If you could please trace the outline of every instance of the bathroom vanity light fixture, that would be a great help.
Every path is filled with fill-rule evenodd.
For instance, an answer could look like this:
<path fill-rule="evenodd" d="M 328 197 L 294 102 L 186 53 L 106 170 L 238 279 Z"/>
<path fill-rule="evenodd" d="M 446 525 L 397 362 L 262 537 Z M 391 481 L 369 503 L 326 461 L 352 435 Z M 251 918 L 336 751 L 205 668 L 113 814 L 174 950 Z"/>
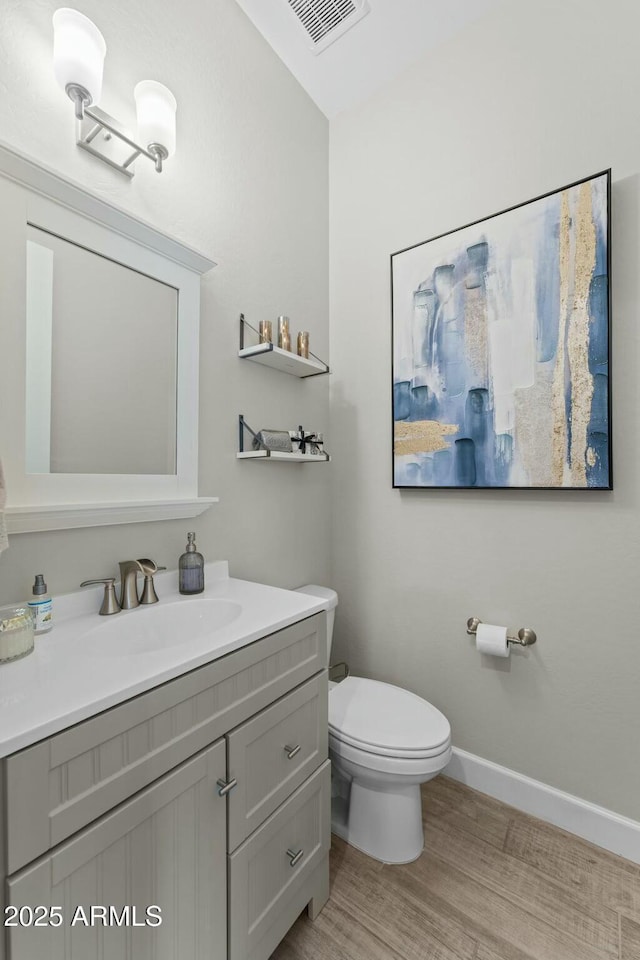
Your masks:
<path fill-rule="evenodd" d="M 174 153 L 176 142 L 176 101 L 173 95 L 165 86 L 155 81 L 141 81 L 134 89 L 138 126 L 138 142 L 129 137 L 120 123 L 96 105 L 101 96 L 103 68 L 106 49 L 104 38 L 92 21 L 78 11 L 68 8 L 60 8 L 53 15 L 54 39 L 54 73 L 59 84 L 74 104 L 76 120 L 76 141 L 79 146 L 129 177 L 134 176 L 133 163 L 142 154 L 153 162 L 157 172 L 162 172 L 163 162 Z"/>

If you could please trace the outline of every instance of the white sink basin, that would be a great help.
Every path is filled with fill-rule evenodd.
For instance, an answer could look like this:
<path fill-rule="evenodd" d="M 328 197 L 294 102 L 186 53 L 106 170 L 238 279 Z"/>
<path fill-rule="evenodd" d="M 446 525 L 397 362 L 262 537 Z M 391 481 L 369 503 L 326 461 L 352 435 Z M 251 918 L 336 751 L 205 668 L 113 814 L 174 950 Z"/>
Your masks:
<path fill-rule="evenodd" d="M 132 610 L 111 616 L 78 639 L 80 648 L 94 656 L 112 657 L 151 653 L 208 639 L 214 642 L 216 632 L 236 620 L 242 611 L 242 605 L 229 600 L 208 598 L 189 598 L 191 599 L 157 604 L 149 607 L 141 606 Z"/>

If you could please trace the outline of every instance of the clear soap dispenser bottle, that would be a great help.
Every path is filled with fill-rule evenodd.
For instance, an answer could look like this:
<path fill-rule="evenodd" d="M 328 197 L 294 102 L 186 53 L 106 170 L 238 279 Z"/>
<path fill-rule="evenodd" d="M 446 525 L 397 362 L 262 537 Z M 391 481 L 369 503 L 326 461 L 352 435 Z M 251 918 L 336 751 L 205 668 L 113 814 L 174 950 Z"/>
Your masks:
<path fill-rule="evenodd" d="M 195 533 L 191 532 L 188 536 L 186 552 L 181 555 L 179 562 L 179 593 L 188 595 L 201 593 L 204 589 L 204 557 L 196 550 Z"/>

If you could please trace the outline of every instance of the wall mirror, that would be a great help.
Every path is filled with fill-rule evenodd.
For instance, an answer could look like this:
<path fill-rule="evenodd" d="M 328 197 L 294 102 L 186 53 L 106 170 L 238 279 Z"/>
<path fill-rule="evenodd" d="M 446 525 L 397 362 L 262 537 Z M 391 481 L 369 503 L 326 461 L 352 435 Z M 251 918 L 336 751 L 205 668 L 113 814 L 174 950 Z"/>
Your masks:
<path fill-rule="evenodd" d="M 29 224 L 27 228 L 26 325 L 26 465 L 28 473 L 140 474 L 176 474 L 176 442 L 178 291 L 173 287 Z"/>
<path fill-rule="evenodd" d="M 0 330 L 0 355 L 5 358 L 0 385 L 0 451 L 7 482 L 7 520 L 10 533 L 198 515 L 216 499 L 197 496 L 198 355 L 200 276 L 214 265 L 212 261 L 5 147 L 0 146 L 0 204 L 4 214 L 0 239 L 0 301 L 4 318 Z"/>

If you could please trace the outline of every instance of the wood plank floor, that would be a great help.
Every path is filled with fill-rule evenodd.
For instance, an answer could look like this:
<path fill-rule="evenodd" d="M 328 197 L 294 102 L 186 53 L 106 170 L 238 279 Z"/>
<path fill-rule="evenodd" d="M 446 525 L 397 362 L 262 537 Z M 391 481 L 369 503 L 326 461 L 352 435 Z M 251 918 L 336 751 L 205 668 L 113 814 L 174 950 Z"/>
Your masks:
<path fill-rule="evenodd" d="M 414 863 L 401 866 L 381 865 L 333 836 L 330 901 L 313 924 L 303 913 L 274 954 L 271 960 L 640 960 L 640 867 L 447 778 L 441 776 L 423 786 L 425 853 Z"/>

